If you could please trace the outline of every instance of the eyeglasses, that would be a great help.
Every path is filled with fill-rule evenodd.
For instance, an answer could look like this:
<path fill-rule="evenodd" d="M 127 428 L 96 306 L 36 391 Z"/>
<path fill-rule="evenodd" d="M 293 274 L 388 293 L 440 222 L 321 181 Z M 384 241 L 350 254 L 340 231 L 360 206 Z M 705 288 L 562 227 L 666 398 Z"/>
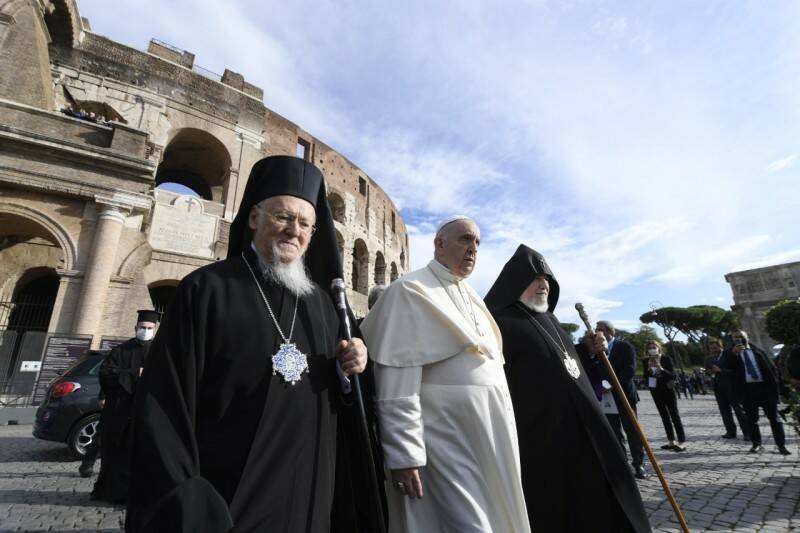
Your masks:
<path fill-rule="evenodd" d="M 313 235 L 317 229 L 315 225 L 310 223 L 306 219 L 300 218 L 295 214 L 287 212 L 281 211 L 274 213 L 264 211 L 273 221 L 283 229 L 294 226 L 295 222 L 296 222 L 299 228 L 299 232 L 304 235 L 309 236 Z M 257 209 L 263 209 L 262 207 L 257 205 Z"/>

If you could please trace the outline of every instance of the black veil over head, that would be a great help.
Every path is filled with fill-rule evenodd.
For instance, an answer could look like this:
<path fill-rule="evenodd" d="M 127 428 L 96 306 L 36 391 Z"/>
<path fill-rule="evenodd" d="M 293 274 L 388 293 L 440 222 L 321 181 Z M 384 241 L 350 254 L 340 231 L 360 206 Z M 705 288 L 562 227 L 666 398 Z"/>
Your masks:
<path fill-rule="evenodd" d="M 249 246 L 253 236 L 248 221 L 252 207 L 267 198 L 283 195 L 293 196 L 306 200 L 314 206 L 316 211 L 316 231 L 312 237 L 304 259 L 311 278 L 324 290 L 330 292 L 331 282 L 334 278 L 343 278 L 342 262 L 338 250 L 334 224 L 326 193 L 324 179 L 319 169 L 311 163 L 298 157 L 277 155 L 265 158 L 257 162 L 252 169 L 237 213 L 230 228 L 227 258 L 240 255 L 245 248 Z"/>
<path fill-rule="evenodd" d="M 547 276 L 549 282 L 548 309 L 551 313 L 555 308 L 559 298 L 560 288 L 558 282 L 541 254 L 521 243 L 516 251 L 503 268 L 499 276 L 484 299 L 487 307 L 492 313 L 496 312 L 516 302 L 534 279 L 541 274 Z"/>

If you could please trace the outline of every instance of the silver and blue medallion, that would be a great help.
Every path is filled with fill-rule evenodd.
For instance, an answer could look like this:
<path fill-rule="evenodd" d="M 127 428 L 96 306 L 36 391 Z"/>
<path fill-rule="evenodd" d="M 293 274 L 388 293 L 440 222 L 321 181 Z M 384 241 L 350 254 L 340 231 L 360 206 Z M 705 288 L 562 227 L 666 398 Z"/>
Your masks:
<path fill-rule="evenodd" d="M 284 380 L 292 385 L 301 380 L 302 374 L 308 371 L 307 356 L 299 351 L 294 343 L 283 342 L 280 346 L 278 352 L 272 356 L 273 375 L 276 373 L 280 373 Z"/>
<path fill-rule="evenodd" d="M 575 379 L 579 378 L 580 374 L 580 369 L 578 365 L 576 360 L 572 357 L 567 355 L 564 359 L 565 366 L 569 374 Z"/>

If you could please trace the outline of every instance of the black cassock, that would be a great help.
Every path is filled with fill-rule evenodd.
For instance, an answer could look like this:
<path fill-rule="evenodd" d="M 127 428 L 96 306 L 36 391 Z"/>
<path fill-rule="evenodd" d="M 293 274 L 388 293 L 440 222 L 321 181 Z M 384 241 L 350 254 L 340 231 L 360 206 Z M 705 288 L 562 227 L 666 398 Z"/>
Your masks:
<path fill-rule="evenodd" d="M 518 302 L 495 312 L 494 317 L 502 333 L 506 363 L 505 367 L 515 413 L 519 441 L 523 485 L 533 531 L 612 533 L 651 531 L 639 492 L 621 449 L 603 413 L 569 336 L 560 326 L 552 313 L 531 313 Z M 532 321 L 536 320 L 555 340 L 559 339 L 581 370 L 580 378 L 574 379 L 567 371 L 560 353 Z"/>
<path fill-rule="evenodd" d="M 308 358 L 309 372 L 293 386 L 272 372 L 271 356 L 277 352 L 282 341 L 242 257 L 234 257 L 197 270 L 182 281 L 154 342 L 136 400 L 132 483 L 126 523 L 126 531 L 269 531 L 292 532 L 367 531 L 369 486 L 365 485 L 366 453 L 359 446 L 355 408 L 348 405 L 335 365 L 334 350 L 339 338 L 339 321 L 329 295 L 315 286 L 314 293 L 299 300 L 292 341 Z M 296 296 L 264 281 L 253 268 L 285 335 L 290 333 Z M 245 251 L 251 265 L 257 265 L 253 252 Z"/>
<path fill-rule="evenodd" d="M 124 502 L 127 495 L 129 482 L 130 424 L 133 411 L 134 393 L 139 379 L 140 369 L 144 367 L 151 343 L 132 338 L 113 348 L 101 365 L 99 372 L 99 380 L 105 403 L 102 413 L 100 427 L 100 436 L 101 470 L 92 493 L 96 497 L 114 503 Z"/>

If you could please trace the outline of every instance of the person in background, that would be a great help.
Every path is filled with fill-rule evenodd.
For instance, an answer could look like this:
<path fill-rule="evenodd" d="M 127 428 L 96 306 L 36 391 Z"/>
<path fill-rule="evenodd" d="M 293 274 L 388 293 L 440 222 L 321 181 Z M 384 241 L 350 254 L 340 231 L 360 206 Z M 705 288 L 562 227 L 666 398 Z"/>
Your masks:
<path fill-rule="evenodd" d="M 661 448 L 681 452 L 686 450 L 685 444 L 686 439 L 684 429 L 677 406 L 677 397 L 675 391 L 675 374 L 674 363 L 668 355 L 662 354 L 661 344 L 653 339 L 646 342 L 646 349 L 648 357 L 645 372 L 647 384 L 666 431 L 668 443 Z"/>
<path fill-rule="evenodd" d="M 101 471 L 92 493 L 94 498 L 117 504 L 125 503 L 127 498 L 130 473 L 131 433 L 131 422 L 135 394 L 152 342 L 160 324 L 160 313 L 152 310 L 140 310 L 138 313 L 134 337 L 113 348 L 101 365 L 99 375 L 103 405 L 100 426 L 100 437 Z M 82 477 L 86 469 L 81 472 Z"/>
<path fill-rule="evenodd" d="M 621 385 L 627 399 L 634 413 L 636 413 L 639 399 L 633 380 L 637 365 L 635 348 L 627 341 L 615 337 L 616 331 L 612 323 L 606 320 L 597 321 L 596 330 L 604 335 L 608 343 L 608 359 Z M 632 423 L 622 409 L 621 401 L 616 392 L 612 390 L 619 413 L 606 415 L 616 435 L 621 446 L 625 448 L 625 441 L 622 430 L 624 430 L 631 456 L 631 463 L 634 470 L 634 474 L 637 479 L 646 479 L 646 474 L 643 466 L 644 456 L 644 449 L 641 441 Z M 610 382 L 609 375 L 603 378 Z"/>
<path fill-rule="evenodd" d="M 759 408 L 763 409 L 765 415 L 769 421 L 778 452 L 783 455 L 790 455 L 790 451 L 785 446 L 785 436 L 782 422 L 778 416 L 777 407 L 779 396 L 780 376 L 771 358 L 761 349 L 749 343 L 748 335 L 743 329 L 732 333 L 733 346 L 728 350 L 726 364 L 728 369 L 733 372 L 737 394 L 742 400 L 748 424 L 752 445 L 749 453 L 760 453 L 764 451 L 760 430 L 758 426 Z"/>
<path fill-rule="evenodd" d="M 709 340 L 710 355 L 705 361 L 705 367 L 712 377 L 712 386 L 721 417 L 726 431 L 721 438 L 728 439 L 735 439 L 737 435 L 737 425 L 734 419 L 734 414 L 742 432 L 744 440 L 749 441 L 748 426 L 743 408 L 739 400 L 735 397 L 733 372 L 723 358 L 724 353 L 722 340 L 714 338 Z"/>

